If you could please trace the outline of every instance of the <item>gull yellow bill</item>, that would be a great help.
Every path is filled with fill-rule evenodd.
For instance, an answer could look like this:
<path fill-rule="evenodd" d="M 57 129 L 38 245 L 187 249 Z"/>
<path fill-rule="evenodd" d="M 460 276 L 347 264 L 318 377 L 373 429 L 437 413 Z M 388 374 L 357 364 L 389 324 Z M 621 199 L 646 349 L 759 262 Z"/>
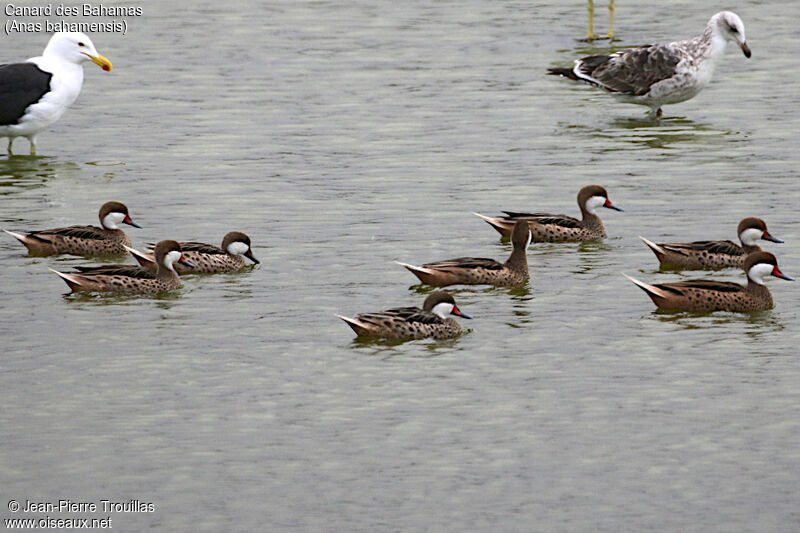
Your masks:
<path fill-rule="evenodd" d="M 105 71 L 111 71 L 113 67 L 111 62 L 106 58 L 99 53 L 95 56 L 84 52 L 80 52 L 90 58 L 92 62 L 99 66 Z"/>

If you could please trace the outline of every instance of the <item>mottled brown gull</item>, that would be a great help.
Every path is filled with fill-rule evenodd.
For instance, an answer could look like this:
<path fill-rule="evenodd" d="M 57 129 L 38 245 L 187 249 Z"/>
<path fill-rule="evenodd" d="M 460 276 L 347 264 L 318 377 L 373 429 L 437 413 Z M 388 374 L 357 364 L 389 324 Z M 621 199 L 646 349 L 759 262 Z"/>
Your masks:
<path fill-rule="evenodd" d="M 587 83 L 603 88 L 619 100 L 624 102 L 648 106 L 655 116 L 661 116 L 661 106 L 685 101 L 697 95 L 711 80 L 716 62 L 723 56 L 728 40 L 736 42 L 748 59 L 752 53 L 746 42 L 744 24 L 735 13 L 724 11 L 712 16 L 702 34 L 696 38 L 664 44 L 648 45 L 627 49 L 608 55 L 589 56 L 576 60 L 574 68 L 550 68 L 548 73 Z"/>

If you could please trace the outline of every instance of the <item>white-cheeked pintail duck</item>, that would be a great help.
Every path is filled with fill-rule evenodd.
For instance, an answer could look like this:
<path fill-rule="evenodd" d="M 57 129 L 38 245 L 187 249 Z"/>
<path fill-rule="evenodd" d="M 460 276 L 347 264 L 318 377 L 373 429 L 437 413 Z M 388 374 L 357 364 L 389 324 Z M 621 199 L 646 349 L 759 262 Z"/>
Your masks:
<path fill-rule="evenodd" d="M 63 273 L 50 269 L 64 280 L 73 292 L 109 292 L 121 294 L 154 294 L 179 288 L 181 284 L 179 276 L 175 270 L 174 265 L 181 262 L 191 266 L 183 257 L 180 246 L 176 241 L 164 240 L 156 245 L 154 253 L 158 267 L 155 273 L 133 265 L 106 265 L 94 267 L 77 267 L 78 272 Z"/>
<path fill-rule="evenodd" d="M 508 286 L 520 284 L 529 279 L 529 272 L 526 254 L 526 250 L 532 238 L 531 232 L 526 221 L 520 220 L 515 224 L 511 238 L 513 249 L 512 253 L 505 263 L 501 263 L 493 259 L 465 257 L 429 263 L 419 266 L 396 262 L 406 268 L 419 278 L 422 283 L 437 286 L 445 286 L 457 284 L 473 285 L 480 284 L 487 284 L 499 286 Z"/>
<path fill-rule="evenodd" d="M 597 210 L 601 207 L 622 211 L 622 209 L 613 205 L 608 197 L 607 191 L 603 187 L 596 185 L 589 185 L 580 190 L 577 197 L 582 216 L 581 220 L 565 215 L 558 215 L 542 213 L 530 213 L 503 211 L 506 216 L 488 217 L 477 213 L 473 213 L 488 223 L 504 237 L 509 237 L 516 221 L 521 219 L 528 221 L 533 237 L 533 242 L 550 242 L 583 241 L 605 238 L 606 234 L 602 221 L 597 214 Z"/>
<path fill-rule="evenodd" d="M 794 280 L 780 272 L 775 256 L 768 252 L 759 251 L 748 255 L 743 265 L 748 281 L 746 287 L 736 283 L 708 280 L 696 280 L 650 285 L 623 274 L 634 283 L 645 291 L 658 308 L 669 310 L 703 312 L 720 311 L 746 312 L 767 310 L 774 306 L 771 294 L 764 282 L 764 278 L 769 275 L 790 281 Z"/>
<path fill-rule="evenodd" d="M 742 245 L 738 245 L 729 240 L 719 241 L 708 240 L 685 243 L 655 243 L 640 236 L 641 240 L 652 250 L 658 259 L 662 268 L 705 269 L 742 268 L 746 257 L 751 253 L 761 251 L 756 242 L 760 239 L 778 243 L 784 242 L 774 237 L 768 232 L 766 224 L 761 218 L 749 217 L 742 220 L 738 226 L 737 233 Z"/>
<path fill-rule="evenodd" d="M 451 315 L 459 316 L 466 319 L 472 319 L 470 315 L 464 313 L 458 308 L 452 295 L 446 292 L 433 292 L 425 300 L 422 309 L 414 307 L 395 308 L 380 312 L 358 314 L 352 318 L 336 315 L 350 326 L 358 336 L 405 340 L 428 338 L 441 339 L 448 339 L 456 337 L 462 333 L 462 327 Z"/>
<path fill-rule="evenodd" d="M 246 266 L 245 257 L 257 264 L 261 262 L 252 254 L 250 237 L 243 233 L 234 231 L 226 234 L 222 241 L 221 247 L 199 242 L 179 242 L 185 259 L 195 266 L 190 267 L 180 263 L 175 263 L 175 269 L 179 275 L 215 273 L 227 273 L 239 271 Z M 148 270 L 155 271 L 157 265 L 152 253 L 145 253 L 129 248 L 130 253 L 142 267 Z"/>
<path fill-rule="evenodd" d="M 81 255 L 113 255 L 125 253 L 125 246 L 131 246 L 131 240 L 117 225 L 123 223 L 138 228 L 142 227 L 133 222 L 125 205 L 119 202 L 112 201 L 102 205 L 99 212 L 99 216 L 101 227 L 93 226 L 74 226 L 36 231 L 23 234 L 2 230 L 22 242 L 32 254 L 46 256 L 62 254 Z"/>

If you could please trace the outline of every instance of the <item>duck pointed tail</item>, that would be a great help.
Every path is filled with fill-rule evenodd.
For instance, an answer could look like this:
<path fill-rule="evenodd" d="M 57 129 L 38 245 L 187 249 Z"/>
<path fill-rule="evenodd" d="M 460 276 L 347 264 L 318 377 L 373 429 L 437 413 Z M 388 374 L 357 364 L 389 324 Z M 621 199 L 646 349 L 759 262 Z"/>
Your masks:
<path fill-rule="evenodd" d="M 155 261 L 152 255 L 144 252 L 139 251 L 133 248 L 123 245 L 124 247 L 132 256 L 139 264 L 141 267 L 149 270 L 153 270 L 157 268 Z"/>
<path fill-rule="evenodd" d="M 30 252 L 34 252 L 38 250 L 42 245 L 42 243 L 47 244 L 51 244 L 44 239 L 38 238 L 34 235 L 27 235 L 9 231 L 4 229 L 3 231 L 9 235 L 13 237 L 23 244 Z"/>
<path fill-rule="evenodd" d="M 497 231 L 504 237 L 509 237 L 514 224 L 513 223 L 509 223 L 501 219 L 501 218 L 485 216 L 475 212 L 471 213 L 480 218 L 486 222 Z"/>
<path fill-rule="evenodd" d="M 84 287 L 79 276 L 60 272 L 53 269 L 48 269 L 52 272 L 56 274 L 64 280 L 70 288 L 72 292 L 76 292 L 80 290 Z"/>
<path fill-rule="evenodd" d="M 624 273 L 621 274 L 632 282 L 639 287 L 644 291 L 655 301 L 656 298 L 668 298 L 668 293 L 658 287 L 653 285 L 647 284 L 632 277 Z"/>
<path fill-rule="evenodd" d="M 13 237 L 21 242 L 21 243 L 26 244 L 26 242 L 27 236 L 25 235 L 13 232 L 3 229 L 4 232 Z"/>
<path fill-rule="evenodd" d="M 355 332 L 357 336 L 362 336 L 369 335 L 369 331 L 367 327 L 357 320 L 353 318 L 351 318 L 336 314 L 336 317 L 342 320 Z"/>
<path fill-rule="evenodd" d="M 436 275 L 437 271 L 432 269 L 420 266 L 417 266 L 397 261 L 393 261 L 397 264 L 407 269 L 420 279 L 420 281 L 427 284 L 432 282 L 431 276 Z"/>
<path fill-rule="evenodd" d="M 638 237 L 653 251 L 653 253 L 660 259 L 667 254 L 667 251 L 659 245 L 641 236 Z"/>

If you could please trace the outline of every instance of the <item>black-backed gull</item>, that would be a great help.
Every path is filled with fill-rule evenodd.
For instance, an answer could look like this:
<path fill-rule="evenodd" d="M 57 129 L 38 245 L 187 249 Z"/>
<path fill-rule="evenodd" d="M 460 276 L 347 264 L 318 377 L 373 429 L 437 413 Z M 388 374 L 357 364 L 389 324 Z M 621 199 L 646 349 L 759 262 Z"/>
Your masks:
<path fill-rule="evenodd" d="M 79 95 L 83 80 L 83 63 L 90 60 L 106 71 L 110 71 L 112 66 L 108 59 L 98 53 L 90 38 L 83 33 L 59 32 L 51 37 L 41 56 L 31 58 L 24 62 L 0 65 L 0 137 L 9 137 L 8 152 L 12 154 L 12 144 L 16 137 L 26 137 L 30 142 L 30 155 L 36 154 L 36 135 L 57 121 Z"/>

